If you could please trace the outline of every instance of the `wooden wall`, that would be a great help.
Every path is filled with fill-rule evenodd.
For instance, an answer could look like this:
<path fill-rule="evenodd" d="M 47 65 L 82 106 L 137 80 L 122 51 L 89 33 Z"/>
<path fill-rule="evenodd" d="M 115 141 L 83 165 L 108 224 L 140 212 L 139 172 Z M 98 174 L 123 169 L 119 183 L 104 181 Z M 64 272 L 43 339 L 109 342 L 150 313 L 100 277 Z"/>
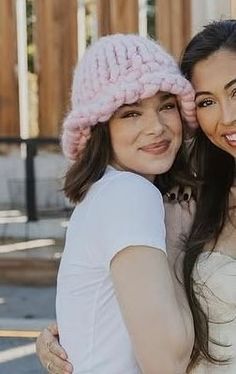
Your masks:
<path fill-rule="evenodd" d="M 235 19 L 236 17 L 236 0 L 230 0 L 231 13 L 231 17 Z"/>
<path fill-rule="evenodd" d="M 0 0 L 0 54 L 1 58 L 0 75 L 0 135 L 5 136 L 19 136 L 19 119 L 18 96 L 17 73 L 17 58 L 16 25 L 15 0 Z"/>
<path fill-rule="evenodd" d="M 37 25 L 36 39 L 38 58 L 38 74 L 39 96 L 39 136 L 58 136 L 61 122 L 64 114 L 68 107 L 73 67 L 75 66 L 77 58 L 77 0 L 49 0 L 35 0 Z"/>
<path fill-rule="evenodd" d="M 70 91 L 73 67 L 76 65 L 78 44 L 77 35 L 77 0 L 32 0 L 35 8 L 36 18 L 35 40 L 37 53 L 38 94 L 39 112 L 39 136 L 59 136 L 62 119 L 69 106 Z M 0 86 L 0 135 L 19 135 L 19 120 L 16 57 L 16 27 L 15 0 L 0 0 L 0 49 L 1 63 Z M 167 48 L 171 52 L 178 57 L 190 33 L 190 0 L 156 0 L 156 36 Z M 98 36 L 117 32 L 126 33 L 138 33 L 138 0 L 96 0 L 97 8 Z"/>
<path fill-rule="evenodd" d="M 138 0 L 97 0 L 98 31 L 98 35 L 105 35 L 115 33 L 138 33 Z"/>
<path fill-rule="evenodd" d="M 184 47 L 187 43 L 190 38 L 191 18 L 191 0 L 156 0 L 156 9 L 155 13 L 156 17 L 156 36 L 160 41 L 167 49 L 171 53 L 177 58 L 179 58 Z"/>

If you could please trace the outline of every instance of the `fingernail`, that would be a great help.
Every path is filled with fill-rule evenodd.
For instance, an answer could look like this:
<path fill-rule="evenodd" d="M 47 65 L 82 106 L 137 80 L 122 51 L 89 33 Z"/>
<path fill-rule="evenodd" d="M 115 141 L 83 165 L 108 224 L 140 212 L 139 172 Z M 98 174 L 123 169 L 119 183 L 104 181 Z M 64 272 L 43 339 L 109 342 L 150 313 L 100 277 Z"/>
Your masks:
<path fill-rule="evenodd" d="M 183 198 L 184 202 L 185 201 L 189 200 L 189 194 L 188 193 L 184 193 Z"/>

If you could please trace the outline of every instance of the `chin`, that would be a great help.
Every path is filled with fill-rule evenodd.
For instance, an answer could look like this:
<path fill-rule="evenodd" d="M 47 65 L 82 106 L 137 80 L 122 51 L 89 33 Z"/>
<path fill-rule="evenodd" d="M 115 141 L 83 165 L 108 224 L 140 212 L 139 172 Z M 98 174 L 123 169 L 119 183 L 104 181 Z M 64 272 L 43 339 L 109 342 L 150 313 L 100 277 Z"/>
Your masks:
<path fill-rule="evenodd" d="M 159 165 L 155 166 L 156 167 L 149 168 L 148 172 L 146 172 L 147 174 L 158 175 L 163 174 L 169 171 L 171 168 L 173 164 L 174 160 L 170 160 L 169 162 L 160 162 Z"/>
<path fill-rule="evenodd" d="M 170 158 L 172 159 L 166 160 L 162 164 L 160 163 L 158 172 L 156 173 L 159 174 L 163 174 L 167 172 L 172 168 L 173 164 L 174 164 L 175 158 Z"/>

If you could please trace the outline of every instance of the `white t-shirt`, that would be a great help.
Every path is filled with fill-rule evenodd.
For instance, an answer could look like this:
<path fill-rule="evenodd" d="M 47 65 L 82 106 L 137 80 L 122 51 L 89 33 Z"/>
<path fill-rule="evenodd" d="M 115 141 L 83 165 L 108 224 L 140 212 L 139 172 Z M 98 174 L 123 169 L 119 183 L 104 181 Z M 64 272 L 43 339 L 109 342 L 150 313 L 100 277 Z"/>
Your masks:
<path fill-rule="evenodd" d="M 121 250 L 127 247 L 138 245 L 143 245 L 161 249 L 165 252 L 165 235 L 164 212 L 162 197 L 158 189 L 146 179 L 133 173 L 116 170 L 112 167 L 108 167 L 103 177 L 91 187 L 84 200 L 75 208 L 68 227 L 65 248 L 62 258 L 58 275 L 56 308 L 60 339 L 61 344 L 66 350 L 74 368 L 73 374 L 83 373 L 96 374 L 137 374 L 141 373 L 134 355 L 129 336 L 117 302 L 110 273 L 110 264 L 113 257 Z"/>

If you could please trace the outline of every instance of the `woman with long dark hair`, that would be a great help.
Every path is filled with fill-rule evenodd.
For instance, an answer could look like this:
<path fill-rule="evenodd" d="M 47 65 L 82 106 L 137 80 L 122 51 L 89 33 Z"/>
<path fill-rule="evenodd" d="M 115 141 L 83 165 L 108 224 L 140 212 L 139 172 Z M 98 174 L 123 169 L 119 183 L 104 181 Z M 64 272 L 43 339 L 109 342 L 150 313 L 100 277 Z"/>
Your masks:
<path fill-rule="evenodd" d="M 197 366 L 193 373 L 236 373 L 236 285 L 235 281 L 236 271 L 236 192 L 235 169 L 236 147 L 236 20 L 226 20 L 209 24 L 190 41 L 183 54 L 181 62 L 181 68 L 186 78 L 192 82 L 195 92 L 196 115 L 200 126 L 194 137 L 190 155 L 191 168 L 197 175 L 199 183 L 196 213 L 190 234 L 185 244 L 184 271 L 184 283 L 195 326 L 195 343 L 190 366 Z"/>

